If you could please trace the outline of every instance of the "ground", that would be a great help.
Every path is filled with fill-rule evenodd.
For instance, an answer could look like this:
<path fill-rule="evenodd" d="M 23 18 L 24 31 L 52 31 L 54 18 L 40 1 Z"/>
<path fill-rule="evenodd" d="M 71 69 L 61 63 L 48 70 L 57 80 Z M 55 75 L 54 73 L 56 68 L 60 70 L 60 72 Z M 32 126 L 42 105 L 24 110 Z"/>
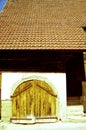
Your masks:
<path fill-rule="evenodd" d="M 40 124 L 35 124 L 31 125 L 33 124 L 27 125 L 14 124 L 7 122 L 1 122 L 0 125 L 0 130 L 45 130 L 43 129 L 52 130 L 58 130 L 56 129 L 60 130 L 64 130 L 62 129 L 67 130 L 67 129 L 70 130 L 77 130 L 75 129 L 81 130 L 85 130 L 86 128 L 86 116 L 83 112 L 83 106 L 79 105 L 81 106 L 68 106 L 67 109 L 67 120 L 64 122 L 60 121 L 56 123 L 52 123 Z"/>

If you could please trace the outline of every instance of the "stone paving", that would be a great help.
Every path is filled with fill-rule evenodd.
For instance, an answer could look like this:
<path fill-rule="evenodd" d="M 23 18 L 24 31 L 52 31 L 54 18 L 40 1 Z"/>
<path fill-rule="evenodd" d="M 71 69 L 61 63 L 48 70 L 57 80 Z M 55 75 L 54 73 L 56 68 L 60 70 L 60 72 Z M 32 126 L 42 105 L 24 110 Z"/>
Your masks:
<path fill-rule="evenodd" d="M 71 130 L 77 130 L 75 129 L 82 130 L 86 130 L 86 123 L 82 124 L 82 123 L 77 124 L 73 123 L 58 123 L 54 124 L 43 124 L 29 125 L 21 125 L 9 124 L 6 126 L 7 125 L 3 126 L 2 127 L 0 130 L 16 130 L 14 129 L 19 130 L 45 130 L 43 129 L 52 130 L 68 130 L 66 129 Z"/>

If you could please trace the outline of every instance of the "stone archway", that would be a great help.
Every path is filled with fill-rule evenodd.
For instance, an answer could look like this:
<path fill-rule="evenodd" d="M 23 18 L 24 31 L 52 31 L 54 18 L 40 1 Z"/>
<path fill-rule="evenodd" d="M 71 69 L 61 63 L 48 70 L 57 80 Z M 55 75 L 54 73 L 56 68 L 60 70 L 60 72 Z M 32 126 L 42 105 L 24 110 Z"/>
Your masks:
<path fill-rule="evenodd" d="M 34 80 L 29 80 L 25 81 L 18 85 L 11 97 L 12 99 L 12 116 L 15 117 L 27 117 L 28 115 L 32 115 L 36 117 L 43 117 L 52 116 L 56 116 L 56 100 L 57 96 L 49 84 L 44 81 L 33 79 Z"/>

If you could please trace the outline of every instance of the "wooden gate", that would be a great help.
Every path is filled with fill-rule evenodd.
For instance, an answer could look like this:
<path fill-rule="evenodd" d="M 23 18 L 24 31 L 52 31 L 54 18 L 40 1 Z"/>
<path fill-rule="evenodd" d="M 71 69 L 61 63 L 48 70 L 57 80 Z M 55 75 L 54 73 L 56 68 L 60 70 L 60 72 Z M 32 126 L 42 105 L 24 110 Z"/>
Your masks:
<path fill-rule="evenodd" d="M 56 99 L 57 95 L 54 93 L 52 89 L 46 82 L 38 80 L 28 80 L 30 81 L 26 81 L 19 85 L 14 92 L 11 98 L 12 98 L 12 109 L 13 117 L 26 117 L 30 115 L 32 115 L 36 117 L 54 116 L 56 115 Z"/>

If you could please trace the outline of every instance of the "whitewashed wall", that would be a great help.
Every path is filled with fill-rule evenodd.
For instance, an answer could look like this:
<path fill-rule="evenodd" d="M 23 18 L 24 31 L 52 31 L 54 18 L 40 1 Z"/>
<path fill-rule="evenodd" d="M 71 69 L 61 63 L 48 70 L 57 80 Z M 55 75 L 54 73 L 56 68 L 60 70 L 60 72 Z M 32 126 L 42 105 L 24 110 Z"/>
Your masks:
<path fill-rule="evenodd" d="M 60 115 L 59 115 L 62 120 L 65 121 L 66 119 L 66 74 L 64 73 L 2 73 L 2 95 L 1 93 L 2 97 L 2 101 L 3 99 L 4 101 L 8 99 L 9 101 L 10 99 L 11 94 L 14 92 L 14 91 L 18 84 L 20 84 L 20 83 L 29 79 L 37 79 L 46 81 L 51 87 L 52 85 L 53 90 L 57 93 L 59 99 L 60 111 Z M 2 110 L 4 110 L 3 107 L 5 106 L 2 106 Z"/>

